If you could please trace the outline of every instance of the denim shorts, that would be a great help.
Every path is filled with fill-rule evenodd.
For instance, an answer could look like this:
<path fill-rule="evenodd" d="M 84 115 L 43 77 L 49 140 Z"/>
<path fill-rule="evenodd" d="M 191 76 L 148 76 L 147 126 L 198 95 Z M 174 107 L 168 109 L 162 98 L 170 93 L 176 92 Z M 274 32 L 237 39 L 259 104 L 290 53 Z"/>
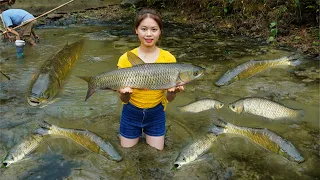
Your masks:
<path fill-rule="evenodd" d="M 161 136 L 165 135 L 166 129 L 166 119 L 163 105 L 161 103 L 158 105 L 152 108 L 142 109 L 135 106 L 130 103 L 128 103 L 123 105 L 123 106 L 120 123 L 120 132 L 121 136 L 122 136 L 129 139 L 134 139 L 140 137 L 142 134 L 142 130 L 146 135 L 153 136 Z"/>

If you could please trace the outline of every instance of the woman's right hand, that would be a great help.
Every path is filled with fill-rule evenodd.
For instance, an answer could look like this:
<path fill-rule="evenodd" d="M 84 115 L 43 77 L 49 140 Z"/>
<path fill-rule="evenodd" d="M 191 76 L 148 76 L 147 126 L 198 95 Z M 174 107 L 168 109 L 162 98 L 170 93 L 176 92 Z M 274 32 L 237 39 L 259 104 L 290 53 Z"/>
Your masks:
<path fill-rule="evenodd" d="M 126 88 L 121 88 L 117 91 L 121 94 L 131 94 L 132 93 L 132 89 L 130 87 L 124 87 Z"/>
<path fill-rule="evenodd" d="M 123 103 L 128 103 L 131 97 L 132 91 L 133 90 L 129 87 L 124 87 L 126 88 L 122 88 L 118 90 L 119 94 L 120 94 L 120 98 Z"/>

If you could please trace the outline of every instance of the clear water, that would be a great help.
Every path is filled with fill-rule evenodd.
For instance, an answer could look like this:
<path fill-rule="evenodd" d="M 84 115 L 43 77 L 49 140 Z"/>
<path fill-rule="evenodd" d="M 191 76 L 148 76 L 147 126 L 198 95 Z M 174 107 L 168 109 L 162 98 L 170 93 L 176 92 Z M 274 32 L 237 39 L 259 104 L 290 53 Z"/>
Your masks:
<path fill-rule="evenodd" d="M 37 128 L 37 120 L 44 120 L 62 127 L 80 129 L 87 129 L 106 139 L 118 149 L 124 160 L 118 163 L 108 160 L 77 145 L 72 141 L 60 138 L 47 137 L 41 145 L 24 160 L 0 171 L 0 179 L 230 179 L 314 179 L 320 177 L 319 170 L 315 167 L 320 167 L 319 156 L 319 83 L 306 83 L 293 75 L 294 67 L 284 67 L 267 70 L 248 79 L 236 82 L 228 86 L 218 88 L 213 84 L 223 73 L 241 63 L 254 59 L 275 59 L 290 54 L 292 50 L 281 48 L 277 49 L 256 41 L 240 37 L 223 36 L 210 32 L 196 31 L 190 27 L 183 27 L 173 24 L 167 24 L 160 46 L 172 52 L 180 63 L 191 63 L 205 67 L 207 71 L 204 77 L 185 86 L 185 91 L 179 94 L 167 108 L 167 125 L 166 146 L 163 151 L 158 151 L 148 146 L 143 139 L 134 147 L 129 149 L 120 148 L 118 134 L 121 103 L 116 92 L 110 91 L 98 91 L 85 102 L 87 83 L 75 76 L 94 76 L 104 72 L 116 69 L 117 60 L 123 53 L 139 45 L 130 23 L 112 22 L 98 26 L 75 26 L 67 28 L 44 28 L 36 30 L 41 39 L 37 47 L 26 46 L 23 58 L 17 59 L 14 44 L 0 44 L 1 71 L 7 74 L 12 79 L 8 80 L 1 76 L 0 158 L 4 158 L 11 147 L 18 143 Z M 209 151 L 199 161 L 185 166 L 177 171 L 172 171 L 173 164 L 181 149 L 190 143 L 198 136 L 206 132 L 211 125 L 212 116 L 217 116 L 231 123 L 241 126 L 268 128 L 293 143 L 307 161 L 299 164 L 288 160 L 279 155 L 264 150 L 247 139 L 238 136 L 222 135 Z M 42 109 L 29 107 L 26 102 L 26 92 L 33 75 L 43 62 L 62 48 L 68 42 L 73 42 L 81 38 L 85 39 L 84 51 L 75 65 L 56 102 Z M 251 115 L 239 115 L 232 112 L 227 108 L 227 104 L 247 96 L 264 97 L 269 98 L 295 109 L 305 109 L 306 115 L 301 122 L 284 121 L 277 122 Z M 225 103 L 224 109 L 210 110 L 197 114 L 176 112 L 176 107 L 204 97 L 215 98 Z M 300 69 L 308 69 L 314 67 L 319 70 L 319 61 L 306 58 L 302 58 Z"/>

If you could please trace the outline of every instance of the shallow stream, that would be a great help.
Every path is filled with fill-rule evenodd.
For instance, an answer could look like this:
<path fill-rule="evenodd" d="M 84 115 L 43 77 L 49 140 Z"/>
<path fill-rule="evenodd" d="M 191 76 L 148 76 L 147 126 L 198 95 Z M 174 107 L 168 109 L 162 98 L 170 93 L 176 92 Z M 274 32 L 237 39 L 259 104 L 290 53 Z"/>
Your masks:
<path fill-rule="evenodd" d="M 8 80 L 1 76 L 0 145 L 0 158 L 3 159 L 9 150 L 37 128 L 37 120 L 44 120 L 62 127 L 89 130 L 104 138 L 115 146 L 123 157 L 123 161 L 117 163 L 104 158 L 83 148 L 68 140 L 49 137 L 38 148 L 22 161 L 0 170 L 0 179 L 314 179 L 320 177 L 319 136 L 319 76 L 313 79 L 307 76 L 295 76 L 295 71 L 309 71 L 319 73 L 319 60 L 301 57 L 302 64 L 297 67 L 272 68 L 245 80 L 238 81 L 227 86 L 219 87 L 213 85 L 223 73 L 239 64 L 251 60 L 276 59 L 295 52 L 288 48 L 276 48 L 261 42 L 243 37 L 226 36 L 213 32 L 202 31 L 176 24 L 166 24 L 160 46 L 175 55 L 179 63 L 192 63 L 206 68 L 205 76 L 185 86 L 185 91 L 178 94 L 177 98 L 167 106 L 167 124 L 166 145 L 164 151 L 158 151 L 147 145 L 143 139 L 133 148 L 125 149 L 120 147 L 118 133 L 121 104 L 117 94 L 112 91 L 98 91 L 88 100 L 84 101 L 87 90 L 87 83 L 75 76 L 93 76 L 116 69 L 117 60 L 123 53 L 139 45 L 131 24 L 125 21 L 117 21 L 94 26 L 44 27 L 35 30 L 41 39 L 37 47 L 26 47 L 23 59 L 16 59 L 14 44 L 4 43 L 0 44 L 0 56 L 1 70 L 12 79 Z M 288 160 L 279 155 L 269 152 L 247 139 L 238 136 L 222 135 L 209 151 L 200 160 L 175 171 L 171 170 L 174 162 L 181 149 L 206 132 L 211 125 L 213 115 L 240 126 L 267 128 L 288 140 L 298 149 L 306 160 L 300 164 Z M 45 60 L 61 49 L 67 42 L 71 43 L 81 38 L 85 39 L 84 50 L 74 67 L 56 102 L 41 109 L 30 107 L 26 102 L 26 93 L 32 76 Z M 302 109 L 306 111 L 305 117 L 300 121 L 284 121 L 278 122 L 252 115 L 235 114 L 227 108 L 228 104 L 244 97 L 263 97 L 274 100 L 294 109 Z M 209 110 L 198 114 L 182 113 L 177 111 L 177 107 L 205 97 L 218 99 L 226 104 L 221 110 Z"/>

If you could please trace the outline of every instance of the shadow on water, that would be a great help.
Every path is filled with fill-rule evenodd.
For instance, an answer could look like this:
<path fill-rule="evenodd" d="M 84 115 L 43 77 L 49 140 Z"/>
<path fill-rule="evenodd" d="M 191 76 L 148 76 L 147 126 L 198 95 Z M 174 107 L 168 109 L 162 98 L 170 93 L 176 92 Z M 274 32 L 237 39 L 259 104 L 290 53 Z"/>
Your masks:
<path fill-rule="evenodd" d="M 48 155 L 46 150 L 37 150 L 31 154 L 39 158 L 28 160 L 31 168 L 20 168 L 27 165 L 23 161 L 11 166 L 5 171 L 1 170 L 2 176 L 20 179 L 59 179 L 66 178 L 75 179 L 79 178 L 90 179 L 108 178 L 113 179 L 258 179 L 310 179 L 319 178 L 320 174 L 316 167 L 320 167 L 319 154 L 319 79 L 317 75 L 304 72 L 319 72 L 319 61 L 302 57 L 303 64 L 298 67 L 284 67 L 270 69 L 245 80 L 235 82 L 227 86 L 219 87 L 213 85 L 223 73 L 241 63 L 251 60 L 276 59 L 294 52 L 293 50 L 272 47 L 262 42 L 242 37 L 222 36 L 215 32 L 199 31 L 191 27 L 185 27 L 174 24 L 166 24 L 160 46 L 174 54 L 180 63 L 192 63 L 206 68 L 206 74 L 200 79 L 189 84 L 185 88 L 167 108 L 167 129 L 165 150 L 160 152 L 146 145 L 145 141 L 140 141 L 134 148 L 126 149 L 120 147 L 118 133 L 121 104 L 117 94 L 112 91 L 98 91 L 86 101 L 84 101 L 87 90 L 87 83 L 75 76 L 93 76 L 108 71 L 116 69 L 117 60 L 125 52 L 139 46 L 138 41 L 132 29 L 131 22 L 122 21 L 104 23 L 98 26 L 75 26 L 52 28 L 57 25 L 36 29 L 41 38 L 40 44 L 33 48 L 26 46 L 24 59 L 15 58 L 15 50 L 13 44 L 0 44 L 0 56 L 1 70 L 12 78 L 8 81 L 1 81 L 0 101 L 1 105 L 0 116 L 0 154 L 2 159 L 8 150 L 37 128 L 36 120 L 45 120 L 60 127 L 87 129 L 106 139 L 118 149 L 124 160 L 118 163 L 103 158 L 76 145 L 72 142 L 61 139 L 51 139 L 47 142 L 56 154 Z M 298 164 L 273 153 L 268 152 L 243 138 L 225 135 L 220 137 L 203 160 L 186 166 L 175 172 L 171 171 L 173 164 L 181 149 L 193 141 L 193 139 L 206 132 L 212 124 L 211 120 L 214 115 L 236 125 L 252 127 L 268 128 L 293 143 L 306 159 L 304 163 Z M 68 42 L 71 43 L 81 38 L 85 39 L 84 51 L 75 65 L 68 80 L 59 94 L 59 101 L 41 109 L 32 108 L 26 104 L 25 96 L 32 76 L 42 63 L 59 50 Z M 295 109 L 303 109 L 307 112 L 302 122 L 276 122 L 251 115 L 236 114 L 227 109 L 228 104 L 241 98 L 250 96 L 269 98 Z M 203 97 L 218 99 L 226 104 L 221 110 L 210 110 L 195 114 L 177 112 L 175 108 Z M 303 72 L 295 73 L 297 69 Z"/>

